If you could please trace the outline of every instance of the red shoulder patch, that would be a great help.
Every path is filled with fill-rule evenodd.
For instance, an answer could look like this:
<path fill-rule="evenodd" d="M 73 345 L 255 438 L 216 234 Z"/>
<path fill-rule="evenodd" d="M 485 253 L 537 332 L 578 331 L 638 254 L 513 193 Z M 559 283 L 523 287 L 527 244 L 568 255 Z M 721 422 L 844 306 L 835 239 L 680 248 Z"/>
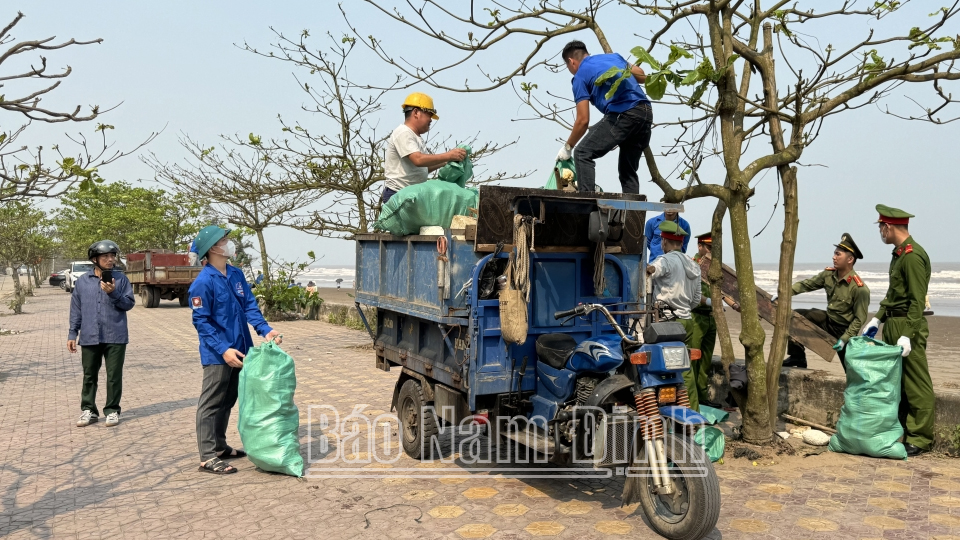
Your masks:
<path fill-rule="evenodd" d="M 835 271 L 835 268 L 833 267 L 826 267 L 825 270 L 828 271 Z"/>
<path fill-rule="evenodd" d="M 914 250 L 913 249 L 911 244 L 908 244 L 905 248 L 903 252 L 905 254 L 910 253 Z"/>
<path fill-rule="evenodd" d="M 202 307 L 202 298 L 198 296 L 196 297 L 192 297 L 191 300 L 192 306 L 195 310 Z"/>
<path fill-rule="evenodd" d="M 859 287 L 863 287 L 864 285 L 863 281 L 861 279 L 858 275 L 854 275 L 853 278 L 853 279 Z"/>

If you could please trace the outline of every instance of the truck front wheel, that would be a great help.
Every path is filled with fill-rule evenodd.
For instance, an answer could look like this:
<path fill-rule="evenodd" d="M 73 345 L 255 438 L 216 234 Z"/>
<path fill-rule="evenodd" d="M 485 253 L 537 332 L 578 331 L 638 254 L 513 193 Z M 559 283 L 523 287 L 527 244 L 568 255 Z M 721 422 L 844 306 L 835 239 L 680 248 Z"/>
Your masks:
<path fill-rule="evenodd" d="M 409 379 L 404 383 L 399 392 L 397 409 L 400 423 L 401 443 L 406 454 L 415 460 L 431 455 L 432 442 L 438 432 L 437 420 L 432 410 L 424 409 L 426 403 L 424 399 L 421 385 L 416 379 Z"/>

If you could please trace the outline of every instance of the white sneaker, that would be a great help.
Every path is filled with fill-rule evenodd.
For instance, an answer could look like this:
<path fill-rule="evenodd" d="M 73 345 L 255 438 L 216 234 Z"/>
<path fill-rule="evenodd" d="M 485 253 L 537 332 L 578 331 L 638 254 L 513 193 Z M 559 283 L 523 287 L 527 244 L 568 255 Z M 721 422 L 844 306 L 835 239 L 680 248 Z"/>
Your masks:
<path fill-rule="evenodd" d="M 97 422 L 99 417 L 88 410 L 83 410 L 78 420 L 76 425 L 79 427 L 84 427 Z"/>
<path fill-rule="evenodd" d="M 104 424 L 108 427 L 112 427 L 118 425 L 119 421 L 119 413 L 115 412 L 111 412 L 113 413 L 108 414 L 106 418 L 106 423 Z"/>

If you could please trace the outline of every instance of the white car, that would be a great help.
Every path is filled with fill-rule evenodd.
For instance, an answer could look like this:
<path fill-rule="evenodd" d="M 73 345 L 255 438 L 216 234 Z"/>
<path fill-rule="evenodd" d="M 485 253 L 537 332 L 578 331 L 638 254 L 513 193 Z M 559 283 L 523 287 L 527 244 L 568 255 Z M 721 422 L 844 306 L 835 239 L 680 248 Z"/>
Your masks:
<path fill-rule="evenodd" d="M 65 275 L 64 289 L 67 293 L 72 292 L 75 283 L 81 276 L 94 269 L 93 263 L 89 261 L 75 261 L 71 263 Z"/>

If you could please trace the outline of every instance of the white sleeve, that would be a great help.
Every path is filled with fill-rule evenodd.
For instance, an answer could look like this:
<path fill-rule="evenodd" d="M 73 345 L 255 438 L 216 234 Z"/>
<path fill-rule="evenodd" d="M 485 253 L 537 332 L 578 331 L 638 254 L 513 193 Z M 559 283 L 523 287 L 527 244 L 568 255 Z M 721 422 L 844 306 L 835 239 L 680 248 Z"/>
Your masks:
<path fill-rule="evenodd" d="M 420 144 L 417 136 L 409 129 L 401 130 L 394 134 L 394 145 L 400 157 L 404 158 L 415 152 L 424 152 L 424 150 Z"/>
<path fill-rule="evenodd" d="M 651 279 L 661 277 L 669 277 L 669 266 L 664 264 L 665 257 L 662 255 L 649 264 L 654 267 L 654 272 L 651 276 Z"/>

